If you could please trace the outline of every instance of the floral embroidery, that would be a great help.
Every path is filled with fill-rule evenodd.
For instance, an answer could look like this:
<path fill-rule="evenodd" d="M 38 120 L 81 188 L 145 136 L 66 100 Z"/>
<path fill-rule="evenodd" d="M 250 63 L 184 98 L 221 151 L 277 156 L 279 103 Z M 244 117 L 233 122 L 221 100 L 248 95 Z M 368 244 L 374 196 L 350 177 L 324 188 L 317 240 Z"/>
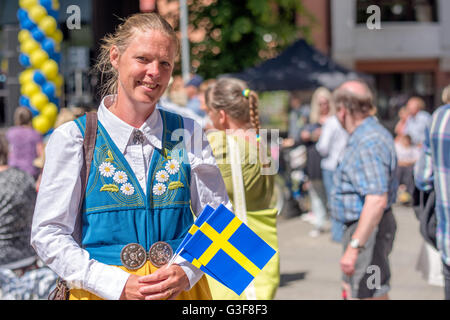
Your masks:
<path fill-rule="evenodd" d="M 107 184 L 103 185 L 101 189 L 100 190 L 100 191 L 117 192 L 119 191 L 119 189 L 117 185 L 113 184 Z"/>
<path fill-rule="evenodd" d="M 167 181 L 168 181 L 169 177 L 169 175 L 166 170 L 161 170 L 156 173 L 156 180 L 161 183 L 163 183 Z"/>
<path fill-rule="evenodd" d="M 133 194 L 135 190 L 133 186 L 129 183 L 126 183 L 122 185 L 120 189 L 122 193 L 126 194 L 127 195 L 131 195 Z"/>
<path fill-rule="evenodd" d="M 153 193 L 156 195 L 161 195 L 166 191 L 166 187 L 165 185 L 161 183 L 156 183 L 158 184 L 154 185 L 153 189 Z"/>
<path fill-rule="evenodd" d="M 107 162 L 103 162 L 99 167 L 100 174 L 105 177 L 110 177 L 114 175 L 116 169 L 115 168 L 112 164 Z"/>
<path fill-rule="evenodd" d="M 165 167 L 166 170 L 171 174 L 175 174 L 179 171 L 179 167 L 180 167 L 179 163 L 176 159 L 172 159 L 168 161 Z"/>
<path fill-rule="evenodd" d="M 126 183 L 128 180 L 128 178 L 125 172 L 123 171 L 117 171 L 114 175 L 113 179 L 116 183 L 121 184 Z"/>
<path fill-rule="evenodd" d="M 184 186 L 184 184 L 180 181 L 174 181 L 170 183 L 168 187 L 169 190 L 173 190 L 179 188 L 183 188 Z"/>
<path fill-rule="evenodd" d="M 104 160 L 107 162 L 108 162 L 112 163 L 114 160 L 114 158 L 112 153 L 109 149 L 107 152 L 108 156 L 108 158 Z"/>

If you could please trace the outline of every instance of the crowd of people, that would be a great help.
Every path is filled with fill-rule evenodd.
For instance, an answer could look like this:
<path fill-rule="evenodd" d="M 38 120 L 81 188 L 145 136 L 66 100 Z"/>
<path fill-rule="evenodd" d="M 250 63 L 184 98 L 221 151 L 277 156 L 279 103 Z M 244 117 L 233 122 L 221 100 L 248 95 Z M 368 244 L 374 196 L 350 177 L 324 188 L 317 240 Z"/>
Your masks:
<path fill-rule="evenodd" d="M 105 37 L 96 67 L 108 81 L 102 89 L 103 99 L 95 112 L 99 124 L 92 147 L 93 159 L 86 179 L 80 174 L 86 166 L 84 159 L 89 122 L 83 110 L 62 109 L 54 131 L 44 138 L 32 129 L 32 113 L 25 107 L 17 107 L 14 126 L 0 136 L 0 178 L 6 187 L 1 190 L 0 227 L 0 299 L 45 299 L 59 277 L 67 283 L 70 300 L 121 299 L 273 299 L 280 282 L 280 257 L 278 252 L 240 297 L 178 255 L 170 266 L 162 267 L 169 260 L 156 263 L 152 256 L 164 257 L 161 251 L 149 255 L 157 243 L 162 250 L 174 252 L 204 207 L 224 204 L 272 247 L 278 250 L 277 211 L 273 204 L 275 176 L 263 173 L 265 166 L 272 161 L 270 150 L 260 135 L 259 96 L 245 82 L 232 78 L 206 79 L 196 74 L 185 83 L 181 77 L 172 75 L 179 45 L 176 34 L 169 24 L 156 13 L 131 15 L 115 32 Z M 311 205 L 301 218 L 312 223 L 311 237 L 331 231 L 331 240 L 343 244 L 342 258 L 335 263 L 342 270 L 342 286 L 347 297 L 357 299 L 388 299 L 391 279 L 389 259 L 396 233 L 396 223 L 392 208 L 398 199 L 403 205 L 410 205 L 416 188 L 423 190 L 437 189 L 436 208 L 438 215 L 438 249 L 442 256 L 446 299 L 450 299 L 449 194 L 450 117 L 449 88 L 443 92 L 444 106 L 429 114 L 422 98 L 413 95 L 399 111 L 399 121 L 392 135 L 377 118 L 373 91 L 364 81 L 346 81 L 333 91 L 322 87 L 315 90 L 308 105 L 295 95 L 290 97 L 288 138 L 283 143 L 284 147 L 304 146 L 306 160 L 302 169 L 306 178 L 301 191 L 307 193 Z M 381 275 L 379 287 L 367 286 L 368 266 L 378 265 Z M 178 129 L 184 130 L 181 146 L 173 134 Z"/>

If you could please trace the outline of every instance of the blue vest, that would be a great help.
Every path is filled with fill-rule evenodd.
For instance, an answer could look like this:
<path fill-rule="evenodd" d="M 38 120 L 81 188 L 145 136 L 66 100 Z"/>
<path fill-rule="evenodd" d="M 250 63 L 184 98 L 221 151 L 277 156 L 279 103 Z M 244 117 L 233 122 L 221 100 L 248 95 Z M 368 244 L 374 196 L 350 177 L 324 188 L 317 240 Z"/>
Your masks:
<path fill-rule="evenodd" d="M 91 258 L 109 265 L 121 265 L 120 254 L 123 247 L 130 243 L 139 243 L 148 252 L 152 244 L 158 241 L 164 241 L 170 244 L 175 252 L 193 222 L 193 216 L 190 205 L 190 165 L 186 149 L 183 141 L 171 141 L 172 132 L 177 129 L 183 128 L 183 119 L 178 115 L 158 109 L 161 114 L 163 125 L 162 149 L 154 149 L 149 169 L 149 175 L 147 181 L 147 196 L 143 191 L 135 175 L 125 158 L 114 143 L 103 126 L 99 121 L 95 149 L 82 210 L 82 247 L 88 251 Z M 84 137 L 86 120 L 84 116 L 75 120 Z"/>

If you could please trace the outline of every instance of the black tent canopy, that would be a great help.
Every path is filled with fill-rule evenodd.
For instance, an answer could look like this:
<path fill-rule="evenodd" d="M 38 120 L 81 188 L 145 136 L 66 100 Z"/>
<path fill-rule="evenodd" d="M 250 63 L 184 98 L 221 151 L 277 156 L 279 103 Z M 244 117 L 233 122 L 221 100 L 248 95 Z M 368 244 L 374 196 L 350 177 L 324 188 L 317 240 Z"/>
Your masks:
<path fill-rule="evenodd" d="M 305 40 L 300 39 L 290 46 L 277 57 L 270 59 L 255 67 L 249 68 L 239 73 L 228 74 L 223 77 L 235 77 L 246 81 L 251 89 L 258 91 L 267 91 L 284 90 L 288 91 L 301 90 L 312 90 L 322 86 L 332 90 L 346 80 L 366 78 L 367 76 L 348 69 L 337 64 L 330 58 L 311 46 Z"/>

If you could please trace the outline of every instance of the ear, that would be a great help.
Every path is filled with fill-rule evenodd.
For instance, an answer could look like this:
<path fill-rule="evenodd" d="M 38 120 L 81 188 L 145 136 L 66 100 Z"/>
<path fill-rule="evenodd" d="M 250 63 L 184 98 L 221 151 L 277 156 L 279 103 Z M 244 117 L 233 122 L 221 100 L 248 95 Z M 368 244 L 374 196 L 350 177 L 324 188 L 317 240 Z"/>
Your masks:
<path fill-rule="evenodd" d="M 219 122 L 223 128 L 228 128 L 228 116 L 224 110 L 219 110 Z"/>
<path fill-rule="evenodd" d="M 118 48 L 116 47 L 118 46 L 112 46 L 110 50 L 110 57 L 111 65 L 117 70 L 119 65 L 120 53 Z"/>

